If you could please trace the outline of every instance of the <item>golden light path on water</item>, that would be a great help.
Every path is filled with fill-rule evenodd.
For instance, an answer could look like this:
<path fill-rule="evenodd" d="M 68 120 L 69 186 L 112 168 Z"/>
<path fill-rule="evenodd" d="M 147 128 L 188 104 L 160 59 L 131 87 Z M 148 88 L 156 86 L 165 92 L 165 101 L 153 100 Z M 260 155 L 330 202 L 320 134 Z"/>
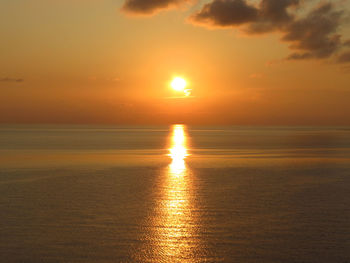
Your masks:
<path fill-rule="evenodd" d="M 187 140 L 185 132 L 184 125 L 174 125 L 173 127 L 173 131 L 171 139 L 171 147 L 169 150 L 169 155 L 172 159 L 172 161 L 169 167 L 169 173 L 170 177 L 176 177 L 174 178 L 184 177 L 186 174 L 185 158 L 188 156 L 187 144 Z"/>
<path fill-rule="evenodd" d="M 154 236 L 154 241 L 152 245 L 152 262 L 196 262 L 195 257 L 197 244 L 195 236 L 195 222 L 193 214 L 194 206 L 191 193 L 192 189 L 191 174 L 186 165 L 185 161 L 188 156 L 187 133 L 184 125 L 173 125 L 170 140 L 169 156 L 171 157 L 171 162 L 168 167 L 165 175 L 160 187 L 162 189 L 160 193 L 160 198 L 157 209 L 157 218 L 154 219 L 156 226 Z"/>

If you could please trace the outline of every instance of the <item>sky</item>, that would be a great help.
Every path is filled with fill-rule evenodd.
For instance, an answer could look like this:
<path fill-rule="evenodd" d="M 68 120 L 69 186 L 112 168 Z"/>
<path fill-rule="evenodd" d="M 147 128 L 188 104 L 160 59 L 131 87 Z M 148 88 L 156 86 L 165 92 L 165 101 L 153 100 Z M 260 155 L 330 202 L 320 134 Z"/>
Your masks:
<path fill-rule="evenodd" d="M 98 0 L 0 0 L 0 123 L 94 124 L 162 124 L 183 123 L 197 125 L 350 125 L 350 1 L 282 0 Z M 170 81 L 178 75 L 186 80 L 191 94 L 187 96 L 171 89 Z"/>

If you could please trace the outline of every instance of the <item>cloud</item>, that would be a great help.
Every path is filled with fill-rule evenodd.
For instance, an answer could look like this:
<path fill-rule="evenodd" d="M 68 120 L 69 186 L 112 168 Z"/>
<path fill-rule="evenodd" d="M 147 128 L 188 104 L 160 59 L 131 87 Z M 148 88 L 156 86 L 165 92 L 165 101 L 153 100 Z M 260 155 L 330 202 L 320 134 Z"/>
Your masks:
<path fill-rule="evenodd" d="M 343 45 L 346 46 L 350 47 L 350 40 L 347 40 L 343 42 Z"/>
<path fill-rule="evenodd" d="M 291 59 L 324 58 L 328 58 L 329 57 L 339 50 L 342 45 L 341 39 L 341 35 L 336 33 L 340 25 L 340 21 L 343 13 L 342 11 L 336 11 L 332 3 L 326 3 L 319 6 L 313 10 L 304 18 L 296 20 L 286 26 L 282 40 L 289 42 L 291 42 L 290 48 L 297 51 L 297 52 L 290 54 L 288 58 Z"/>
<path fill-rule="evenodd" d="M 5 78 L 0 78 L 0 82 L 12 82 L 19 83 L 24 81 L 24 79 L 20 78 L 15 78 L 3 77 Z"/>
<path fill-rule="evenodd" d="M 190 21 L 195 24 L 199 24 L 203 26 L 226 27 L 236 27 L 244 25 L 247 25 L 246 31 L 249 33 L 262 33 L 271 31 L 292 20 L 293 16 L 288 12 L 288 8 L 299 5 L 299 0 L 261 0 L 258 6 L 250 5 L 246 0 L 214 0 L 207 4 L 199 11 L 190 17 Z"/>
<path fill-rule="evenodd" d="M 289 47 L 293 52 L 286 58 L 290 60 L 313 59 L 325 59 L 335 54 L 342 48 L 346 46 L 350 46 L 350 40 L 342 41 L 341 36 L 338 32 L 345 12 L 342 10 L 338 10 L 334 4 L 330 2 L 324 2 L 313 7 L 310 11 L 306 12 L 306 1 L 296 0 L 262 0 L 256 5 L 249 4 L 246 0 L 211 0 L 213 1 L 203 6 L 201 10 L 190 16 L 189 21 L 195 24 L 208 27 L 237 28 L 248 34 L 265 34 L 271 32 L 280 32 L 282 42 L 289 43 Z M 303 10 L 301 15 L 299 10 Z"/>
<path fill-rule="evenodd" d="M 337 62 L 340 63 L 349 63 L 350 61 L 350 51 L 346 51 L 348 52 L 345 52 L 339 55 L 337 59 Z"/>
<path fill-rule="evenodd" d="M 291 52 L 285 60 L 326 59 L 336 55 L 345 47 L 350 47 L 350 40 L 343 41 L 339 29 L 344 21 L 345 11 L 340 9 L 331 1 L 323 1 L 317 4 L 313 1 L 295 0 L 211 0 L 211 2 L 204 4 L 201 9 L 196 12 L 189 17 L 189 21 L 193 24 L 211 28 L 237 28 L 246 34 L 255 35 L 277 32 L 281 35 L 281 41 L 289 44 L 289 48 Z M 139 15 L 151 15 L 163 10 L 194 2 L 194 0 L 125 0 L 122 10 L 128 13 Z M 336 62 L 343 63 L 348 62 L 346 52 L 336 58 Z"/>
<path fill-rule="evenodd" d="M 195 23 L 202 25 L 207 25 L 217 27 L 221 27 L 238 26 L 256 20 L 258 15 L 258 11 L 255 7 L 248 4 L 243 0 L 215 0 L 212 2 L 207 4 L 198 12 L 191 16 L 190 20 Z"/>
<path fill-rule="evenodd" d="M 180 6 L 191 1 L 192 0 L 126 0 L 123 5 L 122 10 L 123 11 L 130 14 L 137 15 L 152 15 L 164 9 L 174 8 L 175 7 Z"/>
<path fill-rule="evenodd" d="M 295 7 L 299 5 L 299 0 L 262 0 L 260 3 L 260 7 L 261 17 L 267 20 L 268 21 L 279 23 L 283 22 L 284 23 L 289 21 L 293 19 L 293 17 L 288 11 L 289 8 L 295 6 Z"/>
<path fill-rule="evenodd" d="M 259 7 L 259 14 L 258 18 L 249 25 L 247 27 L 245 30 L 246 33 L 251 34 L 258 34 L 265 33 L 281 29 L 288 23 L 290 23 L 294 18 L 294 14 L 292 14 L 288 11 L 293 7 L 297 7 L 299 4 L 299 0 L 261 0 Z"/>

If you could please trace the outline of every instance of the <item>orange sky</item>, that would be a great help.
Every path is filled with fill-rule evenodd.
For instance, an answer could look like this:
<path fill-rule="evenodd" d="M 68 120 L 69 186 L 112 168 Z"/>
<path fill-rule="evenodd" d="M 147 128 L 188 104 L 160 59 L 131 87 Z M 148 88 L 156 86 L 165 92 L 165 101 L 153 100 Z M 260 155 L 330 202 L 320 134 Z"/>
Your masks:
<path fill-rule="evenodd" d="M 0 58 L 0 123 L 150 124 L 188 123 L 193 124 L 274 125 L 350 125 L 350 28 L 346 19 L 350 5 L 349 1 L 311 1 L 306 4 L 297 0 L 213 0 L 193 2 L 189 0 L 167 0 L 162 2 L 149 0 L 91 0 L 59 1 L 33 0 L 25 1 L 5 0 L 0 2 Z M 178 98 L 179 94 L 170 89 L 169 82 L 177 75 L 185 77 L 193 94 L 189 97 Z"/>

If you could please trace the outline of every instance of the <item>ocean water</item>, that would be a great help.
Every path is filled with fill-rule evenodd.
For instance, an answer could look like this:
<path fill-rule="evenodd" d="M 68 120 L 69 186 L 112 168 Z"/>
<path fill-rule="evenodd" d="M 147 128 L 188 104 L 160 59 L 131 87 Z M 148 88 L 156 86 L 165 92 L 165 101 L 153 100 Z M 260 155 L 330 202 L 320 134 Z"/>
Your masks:
<path fill-rule="evenodd" d="M 247 263 L 300 262 L 320 263 L 325 262 L 350 262 L 350 127 L 197 127 L 182 125 L 148 127 L 36 126 L 0 126 L 0 262 L 243 262 Z"/>

